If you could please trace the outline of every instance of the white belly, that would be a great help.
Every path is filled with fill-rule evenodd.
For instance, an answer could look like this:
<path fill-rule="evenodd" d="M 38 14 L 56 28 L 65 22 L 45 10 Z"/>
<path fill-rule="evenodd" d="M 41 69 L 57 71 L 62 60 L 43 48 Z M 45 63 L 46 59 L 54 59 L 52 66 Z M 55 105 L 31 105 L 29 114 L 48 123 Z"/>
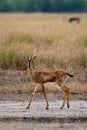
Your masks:
<path fill-rule="evenodd" d="M 55 89 L 56 88 L 61 91 L 62 91 L 61 87 L 59 86 L 54 82 L 49 82 L 45 84 L 45 87 L 51 88 L 51 87 Z"/>

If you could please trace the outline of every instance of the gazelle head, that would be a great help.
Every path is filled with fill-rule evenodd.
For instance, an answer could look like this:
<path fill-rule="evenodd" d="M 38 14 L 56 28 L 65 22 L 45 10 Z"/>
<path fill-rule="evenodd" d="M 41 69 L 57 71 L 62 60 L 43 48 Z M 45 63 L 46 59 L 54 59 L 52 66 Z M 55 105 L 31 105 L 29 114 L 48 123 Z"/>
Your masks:
<path fill-rule="evenodd" d="M 23 56 L 23 58 L 28 64 L 29 70 L 31 67 L 31 63 L 32 63 L 34 59 L 36 59 L 37 56 L 30 55 L 29 57 L 29 54 L 26 58 L 26 56 Z"/>

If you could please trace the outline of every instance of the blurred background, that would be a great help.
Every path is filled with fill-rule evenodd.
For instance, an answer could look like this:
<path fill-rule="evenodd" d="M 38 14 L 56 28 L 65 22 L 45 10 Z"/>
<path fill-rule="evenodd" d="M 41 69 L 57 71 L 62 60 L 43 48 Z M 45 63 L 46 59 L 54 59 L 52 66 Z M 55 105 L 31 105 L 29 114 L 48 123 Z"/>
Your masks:
<path fill-rule="evenodd" d="M 0 12 L 86 12 L 87 10 L 87 0 L 0 0 Z"/>
<path fill-rule="evenodd" d="M 32 91 L 28 76 L 26 72 L 27 68 L 27 65 L 22 58 L 23 54 L 24 55 L 34 54 L 37 55 L 37 59 L 34 64 L 34 67 L 38 70 L 61 69 L 71 73 L 75 75 L 73 79 L 69 79 L 69 83 L 71 88 L 72 93 L 76 93 L 81 92 L 87 93 L 87 12 L 86 14 L 87 8 L 87 0 L 0 0 L 0 93 L 20 93 L 24 92 L 26 93 Z M 70 18 L 72 21 L 72 17 L 78 21 L 70 22 Z M 48 88 L 52 88 L 52 90 L 46 89 L 52 92 L 53 92 L 54 88 L 50 87 Z"/>

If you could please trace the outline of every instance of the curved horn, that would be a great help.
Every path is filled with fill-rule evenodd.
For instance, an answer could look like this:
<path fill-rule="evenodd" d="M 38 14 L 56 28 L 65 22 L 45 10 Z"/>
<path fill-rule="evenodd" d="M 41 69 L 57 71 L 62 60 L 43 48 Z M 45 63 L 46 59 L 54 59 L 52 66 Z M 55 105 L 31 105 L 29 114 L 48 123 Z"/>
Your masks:
<path fill-rule="evenodd" d="M 34 58 L 33 54 L 30 55 L 30 60 L 33 60 Z"/>

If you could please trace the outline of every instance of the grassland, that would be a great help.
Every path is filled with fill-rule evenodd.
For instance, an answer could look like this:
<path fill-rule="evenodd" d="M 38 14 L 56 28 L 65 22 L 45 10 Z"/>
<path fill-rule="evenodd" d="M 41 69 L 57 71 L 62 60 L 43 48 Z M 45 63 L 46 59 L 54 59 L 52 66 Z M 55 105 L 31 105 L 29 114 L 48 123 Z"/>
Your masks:
<path fill-rule="evenodd" d="M 23 61 L 22 56 L 24 55 L 33 54 L 38 56 L 34 66 L 38 69 L 63 69 L 70 72 L 75 74 L 78 79 L 82 81 L 87 83 L 86 79 L 87 77 L 87 14 L 0 14 L 0 67 L 1 69 L 18 70 L 26 70 L 27 68 L 26 63 Z M 77 16 L 81 18 L 81 22 L 79 23 L 74 23 L 72 24 L 68 22 L 68 19 L 73 16 Z"/>
<path fill-rule="evenodd" d="M 22 69 L 26 68 L 23 60 L 22 59 L 22 55 L 30 54 L 32 53 L 36 55 L 38 55 L 37 64 L 37 65 L 42 67 L 43 66 L 47 68 L 48 67 L 52 68 L 54 66 L 66 69 L 67 68 L 72 68 L 76 67 L 77 68 L 81 67 L 82 68 L 86 68 L 87 62 L 87 14 L 76 14 L 81 18 L 81 22 L 78 24 L 72 24 L 68 23 L 68 18 L 74 15 L 75 14 L 0 14 L 0 67 L 4 69 L 14 68 L 17 69 Z"/>

